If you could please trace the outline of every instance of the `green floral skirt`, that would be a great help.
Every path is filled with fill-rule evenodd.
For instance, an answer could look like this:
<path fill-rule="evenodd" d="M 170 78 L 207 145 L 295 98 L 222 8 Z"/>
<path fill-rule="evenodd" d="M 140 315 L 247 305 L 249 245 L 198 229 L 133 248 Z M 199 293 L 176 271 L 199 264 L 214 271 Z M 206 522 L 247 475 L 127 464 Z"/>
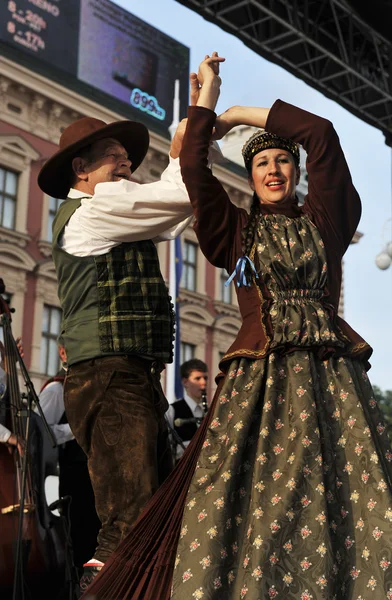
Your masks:
<path fill-rule="evenodd" d="M 297 351 L 284 356 L 270 355 L 268 359 L 253 361 L 242 359 L 233 361 L 215 408 L 187 497 L 173 579 L 172 600 L 267 600 L 275 598 L 289 600 L 392 600 L 392 517 L 391 466 L 392 454 L 384 426 L 365 371 L 358 361 L 340 358 L 321 362 L 311 352 Z"/>

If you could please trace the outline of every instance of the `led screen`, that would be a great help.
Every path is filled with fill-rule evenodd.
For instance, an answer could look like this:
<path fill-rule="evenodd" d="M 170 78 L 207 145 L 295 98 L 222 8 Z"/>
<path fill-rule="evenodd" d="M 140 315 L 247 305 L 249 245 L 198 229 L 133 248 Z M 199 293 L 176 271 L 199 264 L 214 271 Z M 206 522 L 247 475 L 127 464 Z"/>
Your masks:
<path fill-rule="evenodd" d="M 64 71 L 77 75 L 80 9 L 80 0 L 0 0 L 0 40 L 20 49 Z"/>
<path fill-rule="evenodd" d="M 73 75 L 82 81 L 109 94 L 141 111 L 150 118 L 158 121 L 168 127 L 173 120 L 173 102 L 175 79 L 180 80 L 180 117 L 185 116 L 188 96 L 189 49 L 108 0 L 0 0 L 0 40 L 20 49 L 57 68 Z"/>
<path fill-rule="evenodd" d="M 80 79 L 145 112 L 154 118 L 164 122 L 169 126 L 173 117 L 172 111 L 175 79 L 180 79 L 181 113 L 185 117 L 188 93 L 189 49 L 107 0 L 81 0 L 81 33 L 79 43 L 79 58 L 78 75 Z"/>

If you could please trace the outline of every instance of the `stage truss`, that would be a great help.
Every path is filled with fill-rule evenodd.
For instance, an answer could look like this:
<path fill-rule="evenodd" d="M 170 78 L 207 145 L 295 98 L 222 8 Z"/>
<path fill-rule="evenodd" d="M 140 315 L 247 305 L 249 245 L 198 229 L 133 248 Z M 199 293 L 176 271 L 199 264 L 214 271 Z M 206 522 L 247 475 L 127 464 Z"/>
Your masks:
<path fill-rule="evenodd" d="M 176 0 L 243 41 L 247 46 L 265 58 L 281 66 L 330 98 L 334 100 L 364 121 L 382 130 L 388 145 L 392 147 L 392 88 L 390 70 L 390 61 L 392 57 L 392 43 L 369 26 L 342 0 Z"/>

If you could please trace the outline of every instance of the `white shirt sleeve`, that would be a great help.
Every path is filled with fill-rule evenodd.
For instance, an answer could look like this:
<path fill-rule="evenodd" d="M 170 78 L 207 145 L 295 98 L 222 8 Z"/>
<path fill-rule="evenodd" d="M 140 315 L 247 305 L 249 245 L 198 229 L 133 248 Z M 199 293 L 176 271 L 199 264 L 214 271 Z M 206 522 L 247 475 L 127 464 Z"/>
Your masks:
<path fill-rule="evenodd" d="M 132 242 L 150 239 L 157 241 L 174 239 L 187 227 L 193 218 L 192 208 L 180 171 L 179 159 L 170 158 L 170 162 L 159 181 L 145 184 L 125 180 L 96 184 L 94 197 L 82 199 L 80 207 L 73 214 L 65 228 L 61 243 L 64 250 L 74 255 L 83 256 L 107 252 L 111 247 L 123 242 Z M 103 241 L 102 251 L 91 251 L 91 239 Z M 83 248 L 87 245 L 87 251 Z"/>
<path fill-rule="evenodd" d="M 9 438 L 11 435 L 11 431 L 1 424 L 0 425 L 0 443 L 7 443 Z"/>
<path fill-rule="evenodd" d="M 45 417 L 54 434 L 57 444 L 60 445 L 66 442 L 71 441 L 74 437 L 70 428 L 69 424 L 59 424 L 60 421 L 65 410 L 63 396 L 63 386 L 60 382 L 56 381 L 47 385 L 39 395 L 40 406 Z M 37 406 L 34 411 L 38 412 Z"/>

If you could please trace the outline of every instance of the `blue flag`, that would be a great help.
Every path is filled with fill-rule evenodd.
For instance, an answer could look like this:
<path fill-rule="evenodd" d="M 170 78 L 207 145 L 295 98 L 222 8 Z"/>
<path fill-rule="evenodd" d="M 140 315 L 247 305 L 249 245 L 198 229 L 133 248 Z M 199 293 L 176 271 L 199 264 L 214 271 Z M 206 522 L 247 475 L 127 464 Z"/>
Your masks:
<path fill-rule="evenodd" d="M 177 399 L 183 398 L 183 389 L 180 372 L 180 348 L 181 344 L 180 331 L 179 297 L 179 291 L 183 264 L 182 257 L 181 239 L 179 235 L 175 240 L 175 262 L 176 284 L 175 291 L 176 289 L 176 295 L 174 303 L 176 315 L 176 338 L 174 362 L 175 370 L 175 395 Z"/>

